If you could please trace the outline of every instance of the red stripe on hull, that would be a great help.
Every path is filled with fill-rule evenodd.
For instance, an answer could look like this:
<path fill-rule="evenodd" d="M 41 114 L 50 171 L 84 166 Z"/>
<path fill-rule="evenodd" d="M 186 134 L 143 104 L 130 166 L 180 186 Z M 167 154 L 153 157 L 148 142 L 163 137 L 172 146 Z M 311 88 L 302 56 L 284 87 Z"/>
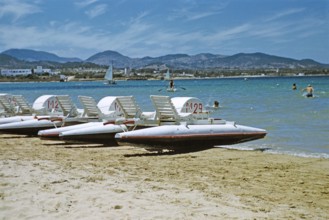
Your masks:
<path fill-rule="evenodd" d="M 73 143 L 87 143 L 102 144 L 108 146 L 119 146 L 114 138 L 115 133 L 111 134 L 107 133 L 104 134 L 89 134 L 79 135 L 65 136 L 61 136 L 60 139 L 66 141 L 64 142 Z"/>
<path fill-rule="evenodd" d="M 139 145 L 145 146 L 169 149 L 186 148 L 209 148 L 218 145 L 230 145 L 244 142 L 258 139 L 262 138 L 267 134 L 264 132 L 259 132 L 255 133 L 234 133 L 212 134 L 194 134 L 178 135 L 156 136 L 140 136 L 128 137 L 123 135 L 121 138 L 116 140 L 121 144 L 134 145 L 140 146 Z"/>

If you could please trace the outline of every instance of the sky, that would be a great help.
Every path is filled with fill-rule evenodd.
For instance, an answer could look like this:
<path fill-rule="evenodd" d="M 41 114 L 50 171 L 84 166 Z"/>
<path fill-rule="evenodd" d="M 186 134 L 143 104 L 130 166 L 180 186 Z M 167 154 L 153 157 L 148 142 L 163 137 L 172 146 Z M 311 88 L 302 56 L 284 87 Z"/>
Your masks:
<path fill-rule="evenodd" d="M 86 59 L 99 52 L 110 50 L 116 51 L 132 58 L 141 58 L 147 56 L 155 57 L 170 54 L 182 54 L 195 55 L 201 53 L 208 53 L 224 55 L 233 55 L 237 53 L 252 53 L 257 52 L 297 59 L 313 59 L 319 62 L 329 64 L 329 0 L 0 0 L 0 52 L 13 48 L 24 49 L 30 49 L 54 53 L 62 57 L 76 57 L 82 59 Z"/>

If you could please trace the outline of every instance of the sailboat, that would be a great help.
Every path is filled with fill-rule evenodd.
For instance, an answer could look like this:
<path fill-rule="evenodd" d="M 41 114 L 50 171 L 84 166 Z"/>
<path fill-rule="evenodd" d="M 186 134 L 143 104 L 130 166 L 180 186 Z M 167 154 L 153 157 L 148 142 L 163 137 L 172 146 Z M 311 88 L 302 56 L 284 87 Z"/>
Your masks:
<path fill-rule="evenodd" d="M 170 74 L 169 69 L 167 69 L 166 75 L 164 79 L 166 80 L 170 80 L 171 79 L 171 75 Z"/>
<path fill-rule="evenodd" d="M 107 81 L 103 84 L 116 84 L 116 83 L 113 79 L 113 69 L 112 64 L 111 64 L 108 69 L 106 73 L 104 79 Z"/>

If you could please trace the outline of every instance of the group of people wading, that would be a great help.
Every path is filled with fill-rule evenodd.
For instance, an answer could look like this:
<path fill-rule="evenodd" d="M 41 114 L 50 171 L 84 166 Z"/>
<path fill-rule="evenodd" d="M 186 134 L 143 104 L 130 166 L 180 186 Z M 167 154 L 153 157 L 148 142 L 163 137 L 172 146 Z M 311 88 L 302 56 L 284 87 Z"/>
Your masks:
<path fill-rule="evenodd" d="M 307 87 L 302 90 L 303 92 L 306 91 L 306 95 L 304 96 L 309 97 L 314 97 L 313 93 L 314 91 L 313 87 L 311 87 L 313 86 L 309 84 Z M 293 90 L 297 90 L 297 86 L 295 82 L 292 87 Z"/>

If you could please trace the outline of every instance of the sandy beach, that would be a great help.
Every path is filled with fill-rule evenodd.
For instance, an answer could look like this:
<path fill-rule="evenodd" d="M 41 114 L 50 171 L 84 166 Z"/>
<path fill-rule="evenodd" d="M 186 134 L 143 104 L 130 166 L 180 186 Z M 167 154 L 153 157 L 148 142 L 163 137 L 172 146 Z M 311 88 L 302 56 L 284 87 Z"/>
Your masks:
<path fill-rule="evenodd" d="M 101 147 L 92 145 L 65 145 L 61 142 L 47 141 L 36 138 L 11 135 L 0 135 L 1 182 L 0 191 L 0 219 L 329 219 L 329 159 L 302 158 L 285 155 L 275 155 L 258 151 L 242 151 L 222 149 L 214 149 L 198 152 L 170 155 L 166 154 L 160 155 L 148 152 L 141 148 L 125 147 Z"/>

